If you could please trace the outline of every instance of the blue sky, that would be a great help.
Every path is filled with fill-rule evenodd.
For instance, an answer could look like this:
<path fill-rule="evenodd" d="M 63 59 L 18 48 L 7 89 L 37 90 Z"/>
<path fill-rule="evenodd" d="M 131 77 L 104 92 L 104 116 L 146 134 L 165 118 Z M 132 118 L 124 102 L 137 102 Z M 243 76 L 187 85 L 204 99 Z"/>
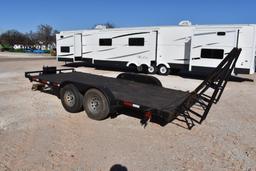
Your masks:
<path fill-rule="evenodd" d="M 95 24 L 109 22 L 118 27 L 149 26 L 158 25 L 177 25 L 182 20 L 189 20 L 194 24 L 230 24 L 234 23 L 238 24 L 243 23 L 256 23 L 256 0 L 107 0 L 103 1 L 95 0 L 17 0 L 8 1 L 6 0 L 1 2 L 0 7 L 0 14 L 1 18 L 0 23 L 0 31 L 11 29 L 16 29 L 23 32 L 27 32 L 31 30 L 36 30 L 38 24 L 49 24 L 59 30 L 67 30 L 89 28 Z"/>

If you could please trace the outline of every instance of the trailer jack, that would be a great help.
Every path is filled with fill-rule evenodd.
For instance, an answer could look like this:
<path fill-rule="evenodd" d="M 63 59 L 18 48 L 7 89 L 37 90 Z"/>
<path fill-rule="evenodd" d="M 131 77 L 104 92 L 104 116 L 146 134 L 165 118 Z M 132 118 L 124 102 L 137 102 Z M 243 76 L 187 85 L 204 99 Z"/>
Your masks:
<path fill-rule="evenodd" d="M 150 111 L 146 111 L 144 114 L 144 115 L 140 122 L 143 127 L 146 128 L 147 124 L 148 126 L 148 120 L 149 122 L 152 118 L 153 113 Z"/>

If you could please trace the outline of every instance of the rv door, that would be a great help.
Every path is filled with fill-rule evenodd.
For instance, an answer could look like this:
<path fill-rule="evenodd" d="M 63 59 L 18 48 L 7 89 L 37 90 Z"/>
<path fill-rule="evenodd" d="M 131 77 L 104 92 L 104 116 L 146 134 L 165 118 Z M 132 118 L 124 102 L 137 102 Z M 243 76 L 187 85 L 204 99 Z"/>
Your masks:
<path fill-rule="evenodd" d="M 74 34 L 74 61 L 81 61 L 82 57 L 82 34 L 78 33 L 80 34 Z"/>

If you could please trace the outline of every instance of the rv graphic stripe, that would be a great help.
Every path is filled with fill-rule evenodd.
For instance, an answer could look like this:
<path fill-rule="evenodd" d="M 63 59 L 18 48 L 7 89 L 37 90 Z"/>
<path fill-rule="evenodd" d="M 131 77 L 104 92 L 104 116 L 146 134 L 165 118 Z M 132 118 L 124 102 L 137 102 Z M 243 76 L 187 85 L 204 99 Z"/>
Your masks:
<path fill-rule="evenodd" d="M 108 58 L 106 59 L 115 59 L 129 57 L 130 56 L 142 54 L 150 51 L 151 50 L 146 50 L 148 51 L 144 51 L 136 53 L 126 55 L 114 57 Z"/>
<path fill-rule="evenodd" d="M 210 43 L 205 45 L 215 45 L 219 43 L 217 42 L 215 43 Z"/>
<path fill-rule="evenodd" d="M 178 41 L 187 39 L 189 37 L 184 37 L 182 38 L 176 39 L 173 41 Z"/>
<path fill-rule="evenodd" d="M 200 45 L 193 47 L 194 49 L 197 48 L 202 47 L 204 45 Z"/>
<path fill-rule="evenodd" d="M 190 59 L 176 59 L 174 60 L 181 61 L 188 61 Z"/>
<path fill-rule="evenodd" d="M 115 49 L 116 48 L 111 48 L 107 49 L 99 50 L 99 52 L 108 51 Z"/>
<path fill-rule="evenodd" d="M 206 33 L 199 33 L 193 35 L 195 36 L 199 36 L 206 35 L 217 34 L 217 32 L 210 32 Z"/>
<path fill-rule="evenodd" d="M 69 36 L 67 36 L 59 39 L 56 41 L 62 40 L 73 37 L 73 35 Z"/>
<path fill-rule="evenodd" d="M 85 34 L 87 35 L 81 35 L 84 37 L 93 35 L 91 34 Z"/>
<path fill-rule="evenodd" d="M 207 33 L 198 33 L 193 35 L 196 36 L 200 36 L 204 35 L 217 34 L 219 32 L 207 32 L 209 33 L 205 32 Z M 227 33 L 231 33 L 236 31 L 224 31 Z"/>
<path fill-rule="evenodd" d="M 88 54 L 93 52 L 94 51 L 90 51 L 82 53 L 83 54 Z"/>
<path fill-rule="evenodd" d="M 203 45 L 194 46 L 193 49 L 205 46 L 209 46 L 219 44 L 219 42 L 214 42 L 216 43 L 210 43 Z"/>
<path fill-rule="evenodd" d="M 121 35 L 113 37 L 111 38 L 113 39 L 123 37 L 129 36 L 143 34 L 147 34 L 151 32 L 139 32 L 137 33 L 133 33 Z"/>
<path fill-rule="evenodd" d="M 75 54 L 66 54 L 64 55 L 57 55 L 60 56 L 70 56 Z"/>

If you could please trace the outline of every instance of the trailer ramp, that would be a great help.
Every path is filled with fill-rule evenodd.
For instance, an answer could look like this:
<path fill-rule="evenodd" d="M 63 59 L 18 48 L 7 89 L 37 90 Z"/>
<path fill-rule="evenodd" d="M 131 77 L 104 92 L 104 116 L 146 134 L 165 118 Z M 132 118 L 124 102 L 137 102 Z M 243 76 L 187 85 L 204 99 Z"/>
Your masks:
<path fill-rule="evenodd" d="M 186 120 L 189 127 L 192 127 L 194 124 L 194 122 L 201 124 L 206 118 L 209 112 L 212 105 L 213 104 L 217 104 L 225 88 L 233 70 L 234 70 L 237 60 L 241 52 L 241 49 L 235 48 L 228 54 L 228 55 L 214 70 L 194 91 L 190 93 L 189 97 L 188 97 L 180 108 L 180 114 L 182 117 L 183 115 Z M 191 115 L 195 116 L 199 118 L 199 120 L 195 120 Z"/>

